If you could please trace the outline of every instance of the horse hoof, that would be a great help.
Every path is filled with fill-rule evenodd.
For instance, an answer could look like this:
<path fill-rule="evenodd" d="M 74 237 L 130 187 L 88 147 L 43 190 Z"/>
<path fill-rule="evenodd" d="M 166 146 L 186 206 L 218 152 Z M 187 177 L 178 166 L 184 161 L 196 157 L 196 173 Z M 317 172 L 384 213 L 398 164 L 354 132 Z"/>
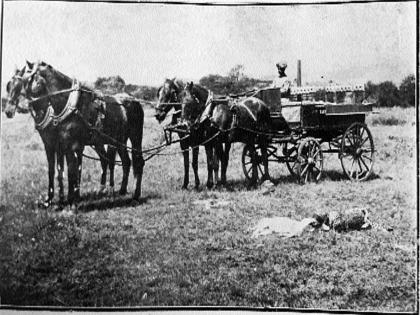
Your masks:
<path fill-rule="evenodd" d="M 119 192 L 119 195 L 123 196 L 127 194 L 127 190 L 123 189 L 122 188 Z"/>
<path fill-rule="evenodd" d="M 183 190 L 188 190 L 188 183 L 186 186 L 185 184 L 180 188 Z"/>
<path fill-rule="evenodd" d="M 102 194 L 106 193 L 107 189 L 106 185 L 101 185 L 98 190 L 98 194 Z"/>
<path fill-rule="evenodd" d="M 41 208 L 45 209 L 49 208 L 52 204 L 52 200 L 48 200 L 48 199 L 46 200 L 37 200 L 37 202 L 36 202 L 38 207 Z"/>
<path fill-rule="evenodd" d="M 133 196 L 132 201 L 131 199 L 130 205 L 133 207 L 138 205 L 141 204 L 140 196 Z"/>
<path fill-rule="evenodd" d="M 213 183 L 211 182 L 207 182 L 206 186 L 207 186 L 208 189 L 211 189 L 213 187 Z"/>

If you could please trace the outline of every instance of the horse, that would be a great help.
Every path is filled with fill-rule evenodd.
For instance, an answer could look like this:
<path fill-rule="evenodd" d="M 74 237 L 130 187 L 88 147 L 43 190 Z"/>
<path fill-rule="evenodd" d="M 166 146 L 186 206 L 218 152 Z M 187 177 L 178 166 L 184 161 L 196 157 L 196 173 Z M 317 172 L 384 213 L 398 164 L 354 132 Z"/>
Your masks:
<path fill-rule="evenodd" d="M 125 195 L 127 191 L 128 178 L 131 162 L 127 150 L 126 143 L 129 138 L 133 146 L 132 154 L 134 174 L 137 178 L 135 191 L 132 198 L 138 200 L 141 194 L 141 184 L 144 162 L 142 155 L 142 142 L 144 114 L 141 104 L 133 99 L 118 100 L 111 96 L 103 97 L 86 87 L 82 86 L 44 62 L 40 62 L 35 65 L 27 63 L 25 72 L 30 74 L 24 74 L 21 80 L 28 97 L 36 97 L 35 101 L 31 102 L 30 110 L 38 127 L 43 127 L 43 133 L 55 139 L 59 149 L 66 157 L 68 166 L 68 176 L 69 184 L 68 201 L 70 205 L 81 197 L 78 185 L 80 178 L 82 153 L 84 146 L 89 145 L 100 147 L 107 143 L 112 149 L 107 152 L 107 159 L 112 170 L 116 149 L 121 157 L 123 168 L 123 180 L 121 185 L 120 194 Z M 49 159 L 49 169 L 54 170 L 53 159 Z M 47 157 L 53 151 L 48 146 Z"/>
<path fill-rule="evenodd" d="M 175 125 L 179 123 L 181 118 L 181 111 L 179 110 L 181 105 L 179 102 L 181 100 L 184 88 L 184 84 L 174 79 L 166 79 L 163 85 L 158 89 L 157 96 L 158 101 L 155 110 L 156 112 L 155 117 L 160 124 L 165 119 L 167 115 L 173 108 L 177 111 L 172 115 L 171 125 Z M 178 135 L 181 140 L 180 145 L 183 154 L 184 168 L 184 177 L 182 189 L 187 189 L 189 182 L 189 148 L 192 147 L 192 167 L 194 172 L 195 182 L 195 189 L 199 189 L 200 183 L 198 172 L 198 161 L 199 147 L 192 145 L 190 137 L 186 137 L 187 133 L 180 131 L 182 127 L 178 128 Z M 212 184 L 208 182 L 207 184 L 208 188 Z"/>
<path fill-rule="evenodd" d="M 268 170 L 267 148 L 269 139 L 267 134 L 272 128 L 272 124 L 269 109 L 263 101 L 258 98 L 252 96 L 239 99 L 209 99 L 209 91 L 199 85 L 194 85 L 192 82 L 187 85 L 182 103 L 182 116 L 186 117 L 193 117 L 188 113 L 202 111 L 200 118 L 194 120 L 195 127 L 190 130 L 196 130 L 208 138 L 214 136 L 218 131 L 219 133 L 216 138 L 209 143 L 212 147 L 207 148 L 208 158 L 209 164 L 215 174 L 215 180 L 218 181 L 218 165 L 219 161 L 221 165 L 220 185 L 226 185 L 226 174 L 229 158 L 229 152 L 232 143 L 239 142 L 248 144 L 253 148 L 257 143 L 261 148 L 264 171 L 261 181 L 270 180 Z M 253 163 L 251 184 L 255 185 L 257 182 L 257 163 Z M 257 161 L 255 149 L 252 153 L 252 160 Z"/>
<path fill-rule="evenodd" d="M 57 165 L 59 189 L 59 203 L 60 205 L 64 204 L 64 187 L 63 183 L 64 157 L 59 147 L 58 136 L 57 129 L 50 125 L 43 128 L 37 128 L 43 142 L 48 164 L 48 190 L 46 199 L 42 202 L 42 206 L 47 207 L 51 206 L 54 196 L 54 186 L 55 164 L 57 158 Z M 27 83 L 29 67 L 25 66 L 21 70 L 15 69 L 15 72 L 11 79 L 7 84 L 6 88 L 7 94 L 7 100 L 5 110 L 6 117 L 10 119 L 14 117 L 16 112 L 20 107 L 20 103 L 21 97 L 28 99 L 25 89 L 28 88 Z M 46 112 L 46 108 L 40 108 L 36 111 L 30 111 L 33 117 L 36 126 L 42 121 Z M 27 65 L 31 66 L 31 63 L 27 62 Z"/>

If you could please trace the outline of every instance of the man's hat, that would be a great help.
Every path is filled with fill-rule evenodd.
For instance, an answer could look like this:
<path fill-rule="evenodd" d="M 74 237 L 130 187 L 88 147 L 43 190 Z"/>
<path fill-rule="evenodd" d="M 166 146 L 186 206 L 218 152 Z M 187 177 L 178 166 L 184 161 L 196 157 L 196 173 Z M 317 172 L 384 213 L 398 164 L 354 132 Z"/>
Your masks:
<path fill-rule="evenodd" d="M 283 61 L 282 62 L 278 62 L 276 65 L 278 68 L 283 69 L 287 68 L 287 63 Z"/>

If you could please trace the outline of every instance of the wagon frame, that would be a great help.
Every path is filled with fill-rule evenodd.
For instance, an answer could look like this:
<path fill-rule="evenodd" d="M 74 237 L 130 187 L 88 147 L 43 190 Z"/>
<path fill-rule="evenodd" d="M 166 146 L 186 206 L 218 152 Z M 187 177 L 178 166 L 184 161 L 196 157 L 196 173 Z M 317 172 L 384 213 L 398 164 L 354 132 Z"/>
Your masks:
<path fill-rule="evenodd" d="M 372 111 L 373 103 L 367 103 L 364 99 L 364 88 L 361 84 L 356 86 L 339 86 L 316 88 L 311 87 L 293 88 L 287 98 L 282 98 L 280 89 L 270 88 L 259 90 L 253 95 L 262 99 L 270 109 L 270 115 L 273 122 L 273 128 L 267 135 L 269 142 L 267 153 L 269 162 L 285 163 L 290 173 L 297 178 L 300 183 L 315 182 L 321 178 L 324 165 L 324 154 L 338 154 L 344 174 L 352 181 L 363 181 L 368 179 L 373 172 L 374 156 L 375 151 L 372 134 L 366 124 L 366 115 Z M 258 177 L 263 177 L 263 163 L 261 149 L 258 145 L 245 145 L 242 154 L 242 167 L 246 178 L 251 181 L 252 165 L 257 164 Z M 291 110 L 296 117 L 283 118 L 283 114 Z M 346 102 L 342 101 L 343 93 L 352 96 Z"/>

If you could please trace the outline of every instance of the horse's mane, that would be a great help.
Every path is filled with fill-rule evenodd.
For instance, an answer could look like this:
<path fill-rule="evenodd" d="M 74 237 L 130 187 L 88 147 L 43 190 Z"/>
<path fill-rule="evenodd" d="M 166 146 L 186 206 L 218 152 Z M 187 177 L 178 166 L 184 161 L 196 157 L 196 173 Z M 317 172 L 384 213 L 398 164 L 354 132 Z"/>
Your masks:
<path fill-rule="evenodd" d="M 209 92 L 207 89 L 200 85 L 196 84 L 194 84 L 192 88 L 191 94 L 195 96 L 205 102 L 206 102 Z"/>
<path fill-rule="evenodd" d="M 62 82 L 64 82 L 68 84 L 73 84 L 74 79 L 71 78 L 58 70 L 49 64 L 43 61 L 42 60 L 39 64 L 46 67 L 50 69 L 50 70 L 54 76 L 54 79 L 57 80 L 57 79 Z M 85 89 L 93 92 L 93 90 L 88 86 L 86 84 L 80 83 L 83 88 Z M 50 74 L 47 72 L 48 75 L 52 75 Z"/>
<path fill-rule="evenodd" d="M 166 78 L 164 82 L 164 84 L 168 83 L 171 87 L 175 88 L 178 94 L 182 92 L 184 88 L 185 84 L 180 80 L 175 78 L 174 79 L 170 79 Z"/>

